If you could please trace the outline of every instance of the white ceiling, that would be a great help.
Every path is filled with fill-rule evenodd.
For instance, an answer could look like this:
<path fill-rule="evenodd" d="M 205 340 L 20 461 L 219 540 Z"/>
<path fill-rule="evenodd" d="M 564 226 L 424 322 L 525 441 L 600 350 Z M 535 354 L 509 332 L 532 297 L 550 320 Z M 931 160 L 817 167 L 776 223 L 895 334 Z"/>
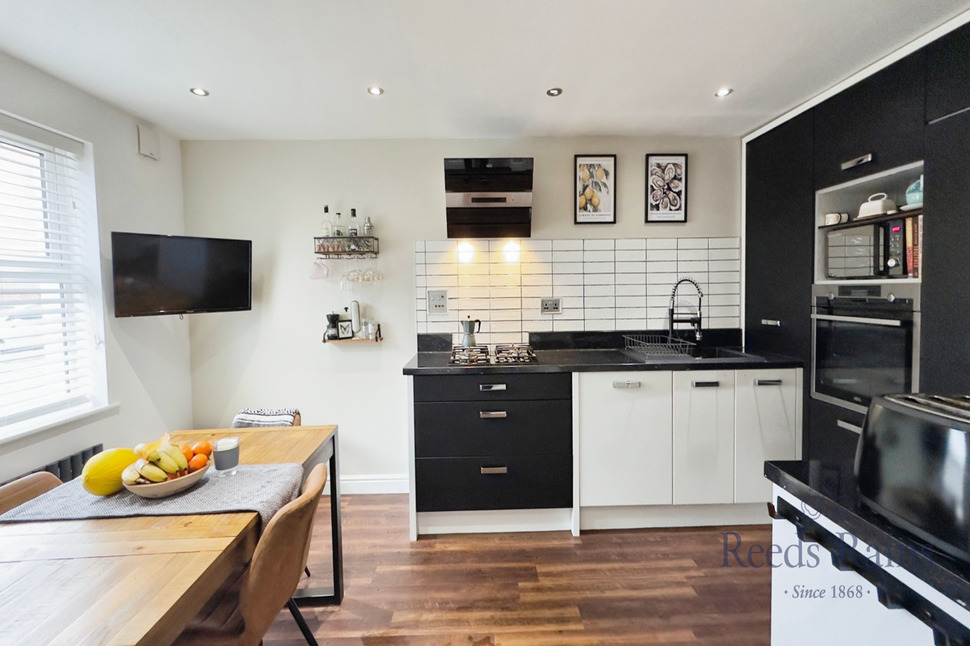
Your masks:
<path fill-rule="evenodd" d="M 0 0 L 0 49 L 186 139 L 491 138 L 582 135 L 655 136 L 665 135 L 742 136 L 969 8 L 968 0 L 454 0 Z M 714 90 L 725 85 L 736 89 L 728 99 L 714 99 Z M 369 97 L 365 89 L 374 83 L 386 88 L 383 97 Z M 212 95 L 201 99 L 187 92 L 190 86 L 206 87 Z M 549 98 L 544 90 L 562 86 L 562 97 Z"/>

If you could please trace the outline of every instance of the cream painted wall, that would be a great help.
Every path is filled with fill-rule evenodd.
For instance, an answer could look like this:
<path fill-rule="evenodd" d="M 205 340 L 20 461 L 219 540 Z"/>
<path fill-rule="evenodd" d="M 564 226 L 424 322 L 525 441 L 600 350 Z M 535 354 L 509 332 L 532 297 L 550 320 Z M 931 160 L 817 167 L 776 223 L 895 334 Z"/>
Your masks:
<path fill-rule="evenodd" d="M 97 195 L 105 301 L 106 343 L 110 401 L 121 404 L 118 412 L 86 423 L 67 424 L 30 437 L 0 445 L 0 482 L 97 443 L 107 446 L 131 445 L 170 429 L 192 427 L 188 323 L 169 316 L 140 319 L 114 319 L 110 290 L 110 231 L 123 230 L 174 234 L 183 232 L 180 148 L 176 140 L 160 131 L 161 160 L 155 161 L 137 154 L 136 118 L 117 109 L 18 60 L 0 52 L 0 109 L 93 143 L 97 188 Z"/>
<path fill-rule="evenodd" d="M 675 139 L 579 138 L 512 140 L 429 140 L 281 142 L 182 142 L 186 229 L 189 234 L 240 237 L 254 240 L 254 310 L 191 317 L 193 410 L 196 426 L 226 426 L 239 408 L 293 406 L 301 409 L 305 424 L 338 423 L 343 477 L 356 490 L 406 490 L 407 456 L 406 380 L 401 370 L 416 350 L 414 260 L 415 241 L 445 239 L 443 158 L 466 156 L 530 156 L 536 159 L 532 237 L 547 239 L 739 236 L 740 232 L 740 142 L 736 139 L 679 138 Z M 348 216 L 350 207 L 373 219 L 381 248 L 380 263 L 387 279 L 342 292 L 339 277 L 311 281 L 312 237 L 318 233 L 324 203 Z M 617 224 L 574 226 L 572 212 L 572 167 L 574 154 L 617 153 Z M 643 224 L 645 153 L 687 153 L 689 157 L 688 219 L 684 224 Z M 355 298 L 382 326 L 385 342 L 373 345 L 322 345 L 326 313 L 344 308 Z"/>

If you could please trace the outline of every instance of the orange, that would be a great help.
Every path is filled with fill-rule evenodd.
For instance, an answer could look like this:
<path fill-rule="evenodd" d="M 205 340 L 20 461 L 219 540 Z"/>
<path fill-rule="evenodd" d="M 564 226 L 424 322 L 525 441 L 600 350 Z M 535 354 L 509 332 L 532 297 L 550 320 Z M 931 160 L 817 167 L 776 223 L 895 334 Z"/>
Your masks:
<path fill-rule="evenodd" d="M 208 462 L 208 457 L 204 454 L 201 453 L 194 456 L 189 462 L 188 469 L 190 473 L 198 470 L 206 466 Z"/>
<path fill-rule="evenodd" d="M 194 452 L 190 446 L 182 443 L 179 447 L 186 460 L 187 461 L 191 460 L 194 455 Z"/>
<path fill-rule="evenodd" d="M 212 449 L 210 442 L 204 440 L 198 442 L 192 446 L 192 451 L 196 454 L 200 454 L 208 456 L 211 455 Z"/>

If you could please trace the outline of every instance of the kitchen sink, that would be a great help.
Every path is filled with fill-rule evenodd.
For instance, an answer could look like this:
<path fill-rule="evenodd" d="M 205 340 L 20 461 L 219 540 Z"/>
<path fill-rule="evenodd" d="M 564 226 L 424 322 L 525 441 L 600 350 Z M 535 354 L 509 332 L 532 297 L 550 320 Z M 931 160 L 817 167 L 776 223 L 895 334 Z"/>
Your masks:
<path fill-rule="evenodd" d="M 691 356 L 696 359 L 736 359 L 763 360 L 762 357 L 744 352 L 736 349 L 717 347 L 704 347 L 702 348 L 693 348 L 691 351 Z"/>

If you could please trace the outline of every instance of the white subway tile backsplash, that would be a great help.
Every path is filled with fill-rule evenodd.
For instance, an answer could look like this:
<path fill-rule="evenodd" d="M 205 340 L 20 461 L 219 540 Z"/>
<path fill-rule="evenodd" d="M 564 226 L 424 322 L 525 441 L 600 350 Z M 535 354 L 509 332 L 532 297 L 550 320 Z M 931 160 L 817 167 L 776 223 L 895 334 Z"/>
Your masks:
<path fill-rule="evenodd" d="M 646 249 L 640 249 L 638 250 L 617 250 L 615 253 L 615 259 L 618 263 L 623 262 L 644 263 L 646 260 Z"/>
<path fill-rule="evenodd" d="M 588 263 L 592 262 L 597 263 L 613 263 L 615 259 L 615 253 L 612 249 L 607 251 L 599 250 L 590 250 L 584 251 L 583 258 L 584 262 Z"/>
<path fill-rule="evenodd" d="M 646 261 L 619 261 L 615 263 L 615 269 L 616 273 L 644 273 L 646 270 Z"/>
<path fill-rule="evenodd" d="M 584 263 L 580 262 L 554 262 L 553 267 L 553 273 L 557 275 L 566 274 L 581 274 L 584 270 Z"/>
<path fill-rule="evenodd" d="M 677 249 L 708 249 L 708 238 L 679 238 L 677 241 Z"/>
<path fill-rule="evenodd" d="M 583 251 L 579 250 L 574 250 L 570 251 L 553 251 L 552 256 L 553 262 L 557 264 L 561 263 L 580 262 L 583 260 Z"/>
<path fill-rule="evenodd" d="M 646 250 L 646 239 L 617 239 L 615 242 L 615 249 L 620 250 Z"/>
<path fill-rule="evenodd" d="M 586 273 L 583 278 L 583 285 L 599 285 L 614 284 L 616 275 L 612 273 Z"/>
<path fill-rule="evenodd" d="M 525 342 L 528 331 L 631 330 L 666 327 L 667 307 L 674 282 L 688 276 L 699 282 L 704 293 L 704 327 L 738 327 L 740 316 L 740 238 L 663 238 L 568 240 L 522 240 L 517 259 L 506 260 L 505 240 L 470 240 L 475 252 L 471 262 L 458 262 L 457 241 L 416 241 L 415 246 L 415 319 L 420 333 L 448 333 L 460 341 L 457 322 L 469 317 L 483 321 L 480 343 Z M 427 311 L 426 292 L 428 288 L 449 290 L 449 314 L 431 316 Z M 539 312 L 540 298 L 561 297 L 563 312 L 554 316 Z M 693 291 L 683 297 L 685 305 L 692 299 Z"/>
<path fill-rule="evenodd" d="M 583 274 L 579 272 L 574 273 L 566 273 L 562 274 L 556 273 L 552 275 L 552 283 L 554 286 L 563 285 L 583 285 Z"/>
<path fill-rule="evenodd" d="M 558 239 L 552 241 L 552 247 L 554 252 L 560 250 L 583 250 L 583 240 L 574 240 Z"/>
<path fill-rule="evenodd" d="M 711 238 L 709 241 L 709 248 L 740 248 L 740 238 L 736 237 L 729 237 L 727 238 Z"/>
<path fill-rule="evenodd" d="M 614 285 L 591 285 L 589 286 L 585 286 L 583 290 L 583 295 L 586 297 L 607 296 L 614 297 L 615 289 Z"/>
<path fill-rule="evenodd" d="M 615 274 L 615 263 L 611 262 L 585 262 L 583 265 L 583 273 L 587 275 L 594 274 Z"/>
<path fill-rule="evenodd" d="M 658 249 L 677 249 L 678 243 L 677 238 L 652 238 L 647 240 L 648 257 L 649 255 L 649 250 Z"/>

